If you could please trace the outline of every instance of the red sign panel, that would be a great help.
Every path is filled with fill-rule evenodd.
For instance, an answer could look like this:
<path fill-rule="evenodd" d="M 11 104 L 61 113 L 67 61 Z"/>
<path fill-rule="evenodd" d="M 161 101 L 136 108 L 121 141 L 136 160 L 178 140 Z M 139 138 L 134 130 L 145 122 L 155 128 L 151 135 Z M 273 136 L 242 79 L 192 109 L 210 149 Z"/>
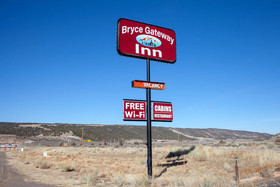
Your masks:
<path fill-rule="evenodd" d="M 144 81 L 143 81 L 136 80 L 132 81 L 132 87 L 135 88 L 147 88 L 160 90 L 164 90 L 165 88 L 165 83 L 156 82 L 152 82 Z"/>
<path fill-rule="evenodd" d="M 124 107 L 124 115 L 123 120 L 140 120 L 145 121 L 146 119 L 146 103 L 145 101 L 129 100 L 125 100 L 123 101 Z"/>
<path fill-rule="evenodd" d="M 170 63 L 175 63 L 176 59 L 176 36 L 173 30 L 157 26 L 151 25 L 122 18 L 118 20 L 117 39 L 117 49 L 119 54 L 122 55 L 140 58 L 148 59 Z"/>
<path fill-rule="evenodd" d="M 157 121 L 173 121 L 173 110 L 172 103 L 155 102 L 152 102 L 152 120 Z"/>

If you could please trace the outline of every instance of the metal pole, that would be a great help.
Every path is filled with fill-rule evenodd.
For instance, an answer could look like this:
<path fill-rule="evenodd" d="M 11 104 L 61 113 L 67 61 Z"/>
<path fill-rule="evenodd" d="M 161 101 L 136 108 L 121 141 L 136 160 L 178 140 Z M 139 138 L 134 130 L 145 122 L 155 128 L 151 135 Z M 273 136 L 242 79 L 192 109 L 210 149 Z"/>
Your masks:
<path fill-rule="evenodd" d="M 235 170 L 236 178 L 235 176 L 236 180 L 236 187 L 239 187 L 239 174 L 238 161 L 238 157 L 235 157 L 236 165 L 235 166 Z"/>
<path fill-rule="evenodd" d="M 152 176 L 152 137 L 151 120 L 151 89 L 147 88 L 146 87 L 146 92 L 147 110 L 147 145 L 148 153 L 147 157 L 148 171 L 148 176 L 151 180 Z M 147 81 L 150 81 L 150 61 L 151 60 L 147 59 Z"/>

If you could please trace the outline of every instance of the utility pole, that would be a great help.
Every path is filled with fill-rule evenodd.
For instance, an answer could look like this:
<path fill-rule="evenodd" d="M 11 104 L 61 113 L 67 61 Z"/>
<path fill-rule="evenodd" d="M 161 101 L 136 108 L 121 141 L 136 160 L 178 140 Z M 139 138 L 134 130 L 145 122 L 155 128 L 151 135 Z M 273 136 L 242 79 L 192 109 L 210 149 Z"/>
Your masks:
<path fill-rule="evenodd" d="M 82 127 L 82 141 L 81 145 L 83 146 L 83 139 L 84 131 L 84 127 Z"/>

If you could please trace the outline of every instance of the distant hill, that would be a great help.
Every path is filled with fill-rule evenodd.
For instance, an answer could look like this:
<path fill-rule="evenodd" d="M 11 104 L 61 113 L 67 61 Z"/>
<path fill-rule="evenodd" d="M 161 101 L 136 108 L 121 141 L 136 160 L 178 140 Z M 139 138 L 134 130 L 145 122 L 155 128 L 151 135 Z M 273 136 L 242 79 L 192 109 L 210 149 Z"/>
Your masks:
<path fill-rule="evenodd" d="M 0 122 L 0 134 L 14 134 L 18 136 L 25 137 L 29 137 L 41 135 L 48 136 L 58 136 L 64 133 L 71 131 L 73 132 L 73 135 L 81 137 L 82 135 L 82 128 L 84 128 L 84 138 L 91 138 L 96 140 L 100 140 L 125 139 L 146 139 L 146 126 L 122 125 L 102 125 L 94 124 L 90 125 L 86 124 L 65 124 L 27 123 L 20 123 Z M 178 140 L 178 134 L 180 134 L 180 140 L 191 140 L 199 138 L 228 139 L 253 139 L 258 140 L 270 138 L 272 135 L 264 133 L 220 129 L 200 129 L 180 128 L 152 127 L 152 138 L 155 139 Z"/>
<path fill-rule="evenodd" d="M 209 138 L 218 139 L 253 139 L 257 140 L 264 139 L 271 137 L 271 135 L 270 134 L 254 132 L 245 131 L 235 130 L 217 129 L 213 128 L 203 129 L 198 129 L 182 128 L 178 128 L 180 129 L 175 129 L 185 134 L 186 135 L 197 137 Z"/>

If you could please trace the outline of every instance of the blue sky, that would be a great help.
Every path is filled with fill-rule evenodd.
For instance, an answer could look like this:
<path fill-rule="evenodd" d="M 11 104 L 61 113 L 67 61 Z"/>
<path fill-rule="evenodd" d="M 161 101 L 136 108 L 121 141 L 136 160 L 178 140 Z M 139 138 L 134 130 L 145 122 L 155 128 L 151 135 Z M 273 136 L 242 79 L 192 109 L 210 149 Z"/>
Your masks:
<path fill-rule="evenodd" d="M 146 80 L 146 60 L 119 56 L 116 50 L 116 27 L 118 18 L 126 18 L 173 29 L 176 33 L 177 41 L 177 60 L 175 64 L 168 64 L 152 61 L 151 66 L 151 81 L 166 82 L 166 90 L 152 90 L 152 100 L 173 102 L 175 120 L 171 123 L 153 123 L 153 125 L 168 127 L 197 128 L 217 128 L 265 132 L 274 134 L 280 132 L 280 16 L 280 0 L 236 0 L 158 1 L 54 1 L 44 0 L 40 1 L 20 0 L 7 1 L 1 0 L 0 6 L 0 121 L 15 122 L 74 123 L 101 124 L 124 124 L 147 125 L 143 122 L 122 122 L 122 99 L 145 99 L 145 90 L 141 89 L 131 88 L 131 80 Z"/>

